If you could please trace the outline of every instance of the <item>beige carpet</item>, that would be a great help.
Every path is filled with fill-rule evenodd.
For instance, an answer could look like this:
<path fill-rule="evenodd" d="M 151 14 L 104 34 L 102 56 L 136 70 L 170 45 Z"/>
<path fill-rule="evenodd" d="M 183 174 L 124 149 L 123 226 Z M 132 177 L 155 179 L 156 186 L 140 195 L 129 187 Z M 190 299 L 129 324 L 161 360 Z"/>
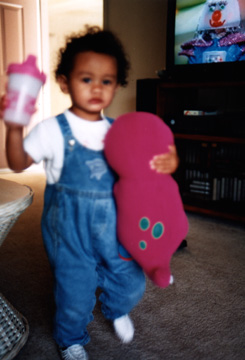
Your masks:
<path fill-rule="evenodd" d="M 145 295 L 139 306 L 131 313 L 136 328 L 135 339 L 130 345 L 123 345 L 117 340 L 109 323 L 102 317 L 98 303 L 94 312 L 95 319 L 89 326 L 91 341 L 86 347 L 91 360 L 170 360 L 174 359 L 193 360 L 243 360 L 245 356 L 245 252 L 245 232 L 242 225 L 192 214 L 188 214 L 190 229 L 187 239 L 188 247 L 174 255 L 172 263 L 172 271 L 175 277 L 175 285 L 163 290 L 156 287 L 148 281 Z M 30 334 L 27 342 L 15 360 L 58 360 L 59 356 L 52 335 L 52 319 L 54 308 L 52 290 L 52 278 L 48 262 L 43 248 L 40 229 L 40 220 L 43 201 L 44 175 L 27 172 L 20 174 L 0 174 L 2 178 L 8 179 L 31 186 L 35 192 L 33 204 L 21 216 L 0 248 L 0 291 L 28 320 L 30 327 Z"/>

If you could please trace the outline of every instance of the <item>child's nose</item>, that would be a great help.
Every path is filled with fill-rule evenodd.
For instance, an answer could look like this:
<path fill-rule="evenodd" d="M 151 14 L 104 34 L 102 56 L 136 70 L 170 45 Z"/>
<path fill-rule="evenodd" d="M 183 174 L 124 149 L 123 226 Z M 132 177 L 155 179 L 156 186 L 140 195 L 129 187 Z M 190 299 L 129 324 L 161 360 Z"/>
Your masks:
<path fill-rule="evenodd" d="M 92 87 L 93 92 L 100 92 L 102 89 L 102 84 L 98 82 L 99 83 L 94 83 L 93 88 Z"/>

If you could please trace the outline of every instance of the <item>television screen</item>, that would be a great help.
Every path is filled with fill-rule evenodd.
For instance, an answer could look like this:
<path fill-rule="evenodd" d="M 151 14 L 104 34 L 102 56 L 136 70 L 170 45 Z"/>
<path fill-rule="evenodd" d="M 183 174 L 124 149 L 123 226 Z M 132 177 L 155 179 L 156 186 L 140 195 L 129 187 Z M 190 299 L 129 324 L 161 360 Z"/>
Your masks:
<path fill-rule="evenodd" d="M 183 69 L 183 65 L 196 65 L 197 71 L 202 71 L 208 75 L 220 76 L 226 72 L 238 76 L 242 65 L 234 66 L 239 62 L 243 62 L 243 72 L 245 68 L 245 0 L 169 0 L 168 5 L 168 15 L 167 52 L 167 69 L 174 73 L 179 70 L 188 72 L 187 68 Z M 222 65 L 218 67 L 220 63 L 231 64 L 227 66 Z"/>

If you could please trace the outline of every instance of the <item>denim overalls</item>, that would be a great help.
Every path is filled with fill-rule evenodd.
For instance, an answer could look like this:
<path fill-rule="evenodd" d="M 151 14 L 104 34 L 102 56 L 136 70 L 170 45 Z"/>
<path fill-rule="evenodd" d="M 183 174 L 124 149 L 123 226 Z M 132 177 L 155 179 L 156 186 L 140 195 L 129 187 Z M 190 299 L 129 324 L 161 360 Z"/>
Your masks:
<path fill-rule="evenodd" d="M 44 208 L 42 219 L 42 229 L 45 247 L 54 273 L 55 281 L 54 291 L 56 306 L 54 333 L 55 340 L 59 346 L 66 347 L 75 344 L 85 345 L 90 339 L 86 329 L 87 324 L 93 319 L 92 313 L 96 300 L 95 292 L 97 287 L 103 289 L 99 299 L 102 303 L 102 311 L 105 317 L 112 320 L 130 312 L 142 297 L 145 289 L 145 278 L 141 268 L 133 261 L 127 261 L 119 256 L 119 246 L 116 234 L 116 211 L 112 190 L 115 179 L 114 175 L 107 165 L 102 151 L 95 151 L 87 148 L 78 143 L 72 133 L 67 120 L 63 114 L 56 117 L 63 133 L 65 146 L 64 163 L 59 181 L 55 185 L 46 185 Z"/>

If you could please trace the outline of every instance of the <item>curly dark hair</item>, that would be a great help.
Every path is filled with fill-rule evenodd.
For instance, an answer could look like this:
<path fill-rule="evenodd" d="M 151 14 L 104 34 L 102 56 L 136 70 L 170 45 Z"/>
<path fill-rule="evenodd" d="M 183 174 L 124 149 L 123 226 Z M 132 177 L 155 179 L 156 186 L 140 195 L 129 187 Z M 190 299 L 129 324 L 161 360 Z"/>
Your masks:
<path fill-rule="evenodd" d="M 73 68 L 75 56 L 79 53 L 88 51 L 92 51 L 97 53 L 109 55 L 115 58 L 117 62 L 117 82 L 122 86 L 126 86 L 128 82 L 127 81 L 128 72 L 130 67 L 130 64 L 121 42 L 117 37 L 117 36 L 110 31 L 106 30 L 101 30 L 99 27 L 95 26 L 93 27 L 88 27 L 84 33 L 80 33 L 67 37 L 66 46 L 59 50 L 58 59 L 58 63 L 57 67 L 55 71 L 55 76 L 57 80 L 60 75 L 63 75 L 69 78 L 69 75 Z"/>

